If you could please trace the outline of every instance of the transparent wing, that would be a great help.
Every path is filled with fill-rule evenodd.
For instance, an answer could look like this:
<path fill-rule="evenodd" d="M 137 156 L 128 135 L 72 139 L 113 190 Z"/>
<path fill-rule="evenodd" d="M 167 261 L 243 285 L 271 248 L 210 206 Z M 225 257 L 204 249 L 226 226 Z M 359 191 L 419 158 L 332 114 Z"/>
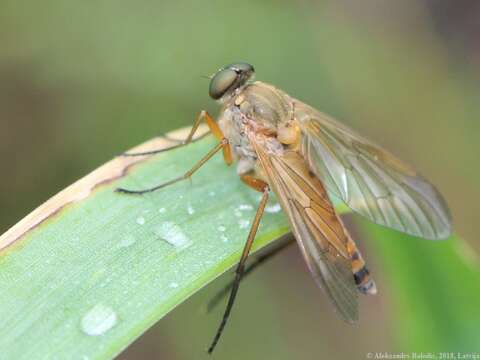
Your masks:
<path fill-rule="evenodd" d="M 258 144 L 254 144 L 259 157 L 261 166 L 268 179 L 269 184 L 277 195 L 284 211 L 288 216 L 293 232 L 310 271 L 317 283 L 327 294 L 343 318 L 349 322 L 355 322 L 358 318 L 357 291 L 352 272 L 351 260 L 347 248 L 348 239 L 342 225 L 338 219 L 326 192 L 320 181 L 309 173 L 308 167 L 301 155 L 294 152 L 288 152 L 283 156 L 273 156 L 269 154 Z"/>
<path fill-rule="evenodd" d="M 430 239 L 440 239 L 448 237 L 451 233 L 451 217 L 445 201 L 436 189 L 413 169 L 386 151 L 356 134 L 350 129 L 303 103 L 295 102 L 296 118 L 303 134 L 301 150 L 312 172 L 316 174 L 330 191 L 341 199 L 354 211 L 377 223 L 412 235 Z"/>

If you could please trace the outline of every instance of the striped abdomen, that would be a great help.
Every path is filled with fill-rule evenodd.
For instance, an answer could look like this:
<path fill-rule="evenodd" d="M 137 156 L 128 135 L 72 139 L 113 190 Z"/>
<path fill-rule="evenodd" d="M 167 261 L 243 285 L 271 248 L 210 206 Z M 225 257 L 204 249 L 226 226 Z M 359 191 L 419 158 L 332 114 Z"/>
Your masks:
<path fill-rule="evenodd" d="M 370 294 L 372 295 L 377 293 L 376 285 L 374 281 L 371 277 L 364 260 L 359 251 L 356 245 L 353 241 L 349 235 L 348 238 L 347 249 L 349 253 L 351 258 L 352 270 L 355 282 L 359 291 L 365 294 Z"/>

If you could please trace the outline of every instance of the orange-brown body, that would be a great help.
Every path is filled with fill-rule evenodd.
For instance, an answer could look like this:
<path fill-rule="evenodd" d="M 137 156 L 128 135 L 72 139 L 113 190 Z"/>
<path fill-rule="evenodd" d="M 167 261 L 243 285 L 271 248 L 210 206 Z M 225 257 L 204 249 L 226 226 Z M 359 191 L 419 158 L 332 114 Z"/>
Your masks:
<path fill-rule="evenodd" d="M 333 208 L 322 183 L 309 168 L 301 152 L 301 133 L 297 117 L 305 115 L 295 106 L 296 100 L 274 86 L 257 81 L 246 86 L 234 96 L 223 103 L 219 118 L 219 124 L 232 149 L 234 158 L 238 160 L 237 171 L 239 175 L 250 174 L 267 182 L 274 190 L 289 218 L 294 232 L 296 236 L 309 236 L 299 230 L 296 221 L 312 221 L 312 228 L 319 233 L 313 235 L 324 252 L 333 251 L 336 257 L 341 257 L 350 262 L 352 279 L 362 293 L 376 293 L 376 287 L 367 270 L 362 256 Z M 287 182 L 283 188 L 279 187 L 272 178 L 276 177 L 275 172 L 265 174 L 265 168 L 272 168 L 266 163 L 272 157 L 284 159 L 297 177 Z M 299 200 L 306 211 L 299 216 L 305 215 L 303 219 L 292 220 L 293 215 L 289 214 L 287 202 L 292 199 Z M 264 152 L 264 160 L 259 159 L 259 152 Z M 280 174 L 284 181 L 289 175 Z"/>

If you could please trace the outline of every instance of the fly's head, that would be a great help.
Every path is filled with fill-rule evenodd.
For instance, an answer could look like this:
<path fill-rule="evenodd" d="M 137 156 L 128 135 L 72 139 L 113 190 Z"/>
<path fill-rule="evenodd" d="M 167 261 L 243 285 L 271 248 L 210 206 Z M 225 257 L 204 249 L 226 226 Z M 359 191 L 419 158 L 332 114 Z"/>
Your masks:
<path fill-rule="evenodd" d="M 210 82 L 209 90 L 209 94 L 211 98 L 222 102 L 236 94 L 241 90 L 254 75 L 254 70 L 253 66 L 247 63 L 233 63 L 222 68 L 213 75 Z"/>

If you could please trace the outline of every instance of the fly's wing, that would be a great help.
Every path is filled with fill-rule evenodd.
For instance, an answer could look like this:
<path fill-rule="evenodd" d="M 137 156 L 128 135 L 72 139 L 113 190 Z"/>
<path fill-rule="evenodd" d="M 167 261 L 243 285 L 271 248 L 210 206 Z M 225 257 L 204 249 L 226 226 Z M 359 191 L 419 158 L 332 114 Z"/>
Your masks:
<path fill-rule="evenodd" d="M 258 143 L 253 140 L 254 146 L 259 157 L 261 167 L 268 179 L 268 183 L 277 195 L 284 211 L 288 217 L 294 234 L 310 271 L 318 284 L 328 295 L 343 318 L 349 322 L 355 322 L 358 318 L 357 291 L 352 272 L 351 258 L 347 249 L 348 238 L 321 183 L 309 170 L 307 165 L 301 155 L 295 152 L 287 152 L 282 156 L 271 155 Z"/>
<path fill-rule="evenodd" d="M 322 181 L 328 190 L 344 201 L 351 209 L 376 223 L 413 235 L 429 239 L 438 239 L 447 238 L 451 233 L 451 217 L 445 201 L 436 189 L 413 169 L 383 149 L 356 134 L 352 130 L 301 102 L 295 102 L 296 119 L 302 132 L 302 152 L 310 168 Z"/>

